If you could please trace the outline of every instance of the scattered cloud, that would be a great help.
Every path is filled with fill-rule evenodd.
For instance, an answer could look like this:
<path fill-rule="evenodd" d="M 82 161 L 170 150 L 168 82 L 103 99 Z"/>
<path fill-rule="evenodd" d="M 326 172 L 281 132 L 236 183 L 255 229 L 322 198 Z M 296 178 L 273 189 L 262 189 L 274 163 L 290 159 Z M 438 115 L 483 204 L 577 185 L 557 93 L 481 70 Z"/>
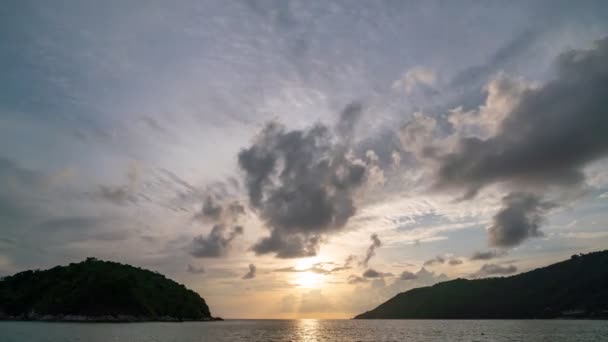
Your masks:
<path fill-rule="evenodd" d="M 349 284 L 355 284 L 364 283 L 368 281 L 366 278 L 360 276 L 354 275 L 349 275 L 348 280 L 347 280 Z"/>
<path fill-rule="evenodd" d="M 205 272 L 205 271 L 204 267 L 198 267 L 191 264 L 188 264 L 187 267 L 187 272 L 195 274 L 204 274 Z"/>
<path fill-rule="evenodd" d="M 256 277 L 256 266 L 253 264 L 249 264 L 249 269 L 247 273 L 241 278 L 243 279 L 252 279 Z"/>
<path fill-rule="evenodd" d="M 425 67 L 416 67 L 407 71 L 403 77 L 393 83 L 393 89 L 403 89 L 407 95 L 411 95 L 417 92 L 427 96 L 434 95 L 438 91 L 433 87 L 436 85 L 438 78 L 435 70 Z"/>
<path fill-rule="evenodd" d="M 465 262 L 462 259 L 458 258 L 450 258 L 448 261 L 448 265 L 453 266 L 455 266 L 463 264 Z"/>
<path fill-rule="evenodd" d="M 472 256 L 471 255 L 470 260 L 474 261 L 477 260 L 488 260 L 505 256 L 507 252 L 503 250 L 491 250 L 487 251 L 478 251 L 474 252 Z"/>
<path fill-rule="evenodd" d="M 399 279 L 404 280 L 413 280 L 417 279 L 417 275 L 415 273 L 407 271 L 403 271 L 400 276 Z"/>
<path fill-rule="evenodd" d="M 238 236 L 243 234 L 243 228 L 240 226 L 235 226 L 228 231 L 224 224 L 215 224 L 208 235 L 195 237 L 192 242 L 190 254 L 195 257 L 202 258 L 216 258 L 225 257 L 230 251 L 233 240 Z"/>
<path fill-rule="evenodd" d="M 471 277 L 476 278 L 489 276 L 496 275 L 508 275 L 517 272 L 517 267 L 514 265 L 509 265 L 505 266 L 496 264 L 484 264 L 477 272 L 471 275 Z"/>
<path fill-rule="evenodd" d="M 367 267 L 369 262 L 371 259 L 375 254 L 375 249 L 381 246 L 382 244 L 377 234 L 372 234 L 370 237 L 371 241 L 372 239 L 372 244 L 369 246 L 365 257 L 362 263 L 363 267 Z"/>
<path fill-rule="evenodd" d="M 426 266 L 432 266 L 437 264 L 441 264 L 445 263 L 446 259 L 444 257 L 440 256 L 436 256 L 435 258 L 425 261 L 423 265 Z"/>
<path fill-rule="evenodd" d="M 391 273 L 386 273 L 380 272 L 370 268 L 370 269 L 365 270 L 363 274 L 361 275 L 365 278 L 377 278 L 390 277 L 395 276 Z"/>
<path fill-rule="evenodd" d="M 137 202 L 138 198 L 136 193 L 141 177 L 141 170 L 137 163 L 133 163 L 129 168 L 127 175 L 128 182 L 126 184 L 114 186 L 104 185 L 100 185 L 97 192 L 93 196 L 116 205 L 121 206 L 131 203 Z"/>

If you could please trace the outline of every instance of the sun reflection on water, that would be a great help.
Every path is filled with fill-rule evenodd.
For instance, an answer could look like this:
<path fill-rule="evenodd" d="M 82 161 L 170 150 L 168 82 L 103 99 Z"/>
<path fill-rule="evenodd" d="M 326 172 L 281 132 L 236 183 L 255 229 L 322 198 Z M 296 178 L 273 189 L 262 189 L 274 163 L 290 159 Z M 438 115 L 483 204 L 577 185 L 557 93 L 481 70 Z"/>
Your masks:
<path fill-rule="evenodd" d="M 319 328 L 319 320 L 315 319 L 301 319 L 297 321 L 297 328 L 298 334 L 297 332 L 298 341 L 309 342 L 319 341 L 323 340 L 323 335 Z"/>

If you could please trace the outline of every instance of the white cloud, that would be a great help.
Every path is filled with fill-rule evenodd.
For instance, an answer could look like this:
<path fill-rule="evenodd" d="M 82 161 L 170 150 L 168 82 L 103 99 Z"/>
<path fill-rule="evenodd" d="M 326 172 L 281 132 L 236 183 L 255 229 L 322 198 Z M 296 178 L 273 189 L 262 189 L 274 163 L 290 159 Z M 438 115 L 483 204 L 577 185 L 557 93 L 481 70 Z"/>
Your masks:
<path fill-rule="evenodd" d="M 402 78 L 396 81 L 392 85 L 393 89 L 403 89 L 406 94 L 411 94 L 416 88 L 421 86 L 432 87 L 437 83 L 437 76 L 436 71 L 430 68 L 421 66 L 419 67 L 415 67 L 407 71 Z"/>

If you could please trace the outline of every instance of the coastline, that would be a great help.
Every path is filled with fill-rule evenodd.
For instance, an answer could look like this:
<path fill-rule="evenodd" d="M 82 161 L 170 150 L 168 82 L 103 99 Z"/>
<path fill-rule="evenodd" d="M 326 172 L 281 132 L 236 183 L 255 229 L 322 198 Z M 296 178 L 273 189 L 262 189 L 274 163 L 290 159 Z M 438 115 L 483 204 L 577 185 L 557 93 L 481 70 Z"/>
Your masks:
<path fill-rule="evenodd" d="M 26 315 L 12 316 L 0 315 L 0 321 L 27 321 L 50 322 L 90 323 L 134 323 L 157 322 L 173 322 L 177 323 L 182 322 L 204 322 L 223 321 L 222 317 L 209 317 L 198 319 L 187 319 L 168 316 L 155 317 L 124 315 L 101 315 L 97 316 L 62 314 L 55 315 L 30 313 Z"/>

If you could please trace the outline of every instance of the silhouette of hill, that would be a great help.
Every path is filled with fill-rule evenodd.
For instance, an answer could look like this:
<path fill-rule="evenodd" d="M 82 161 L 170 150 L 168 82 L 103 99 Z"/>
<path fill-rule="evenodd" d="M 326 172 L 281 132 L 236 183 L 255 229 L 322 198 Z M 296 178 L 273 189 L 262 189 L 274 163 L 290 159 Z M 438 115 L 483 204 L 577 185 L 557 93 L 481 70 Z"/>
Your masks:
<path fill-rule="evenodd" d="M 158 273 L 128 265 L 89 258 L 82 262 L 70 264 L 66 266 L 59 266 L 46 270 L 30 270 L 0 279 L 0 318 L 7 319 L 91 321 L 144 321 L 157 320 L 168 321 L 191 320 L 213 320 L 205 300 L 196 293 Z"/>
<path fill-rule="evenodd" d="M 514 276 L 471 280 L 461 279 L 439 283 L 432 286 L 413 289 L 399 294 L 374 309 L 358 315 L 355 319 L 483 319 L 504 319 L 508 318 L 519 319 L 544 318 L 608 318 L 608 250 L 582 255 L 574 255 L 568 260 Z"/>

